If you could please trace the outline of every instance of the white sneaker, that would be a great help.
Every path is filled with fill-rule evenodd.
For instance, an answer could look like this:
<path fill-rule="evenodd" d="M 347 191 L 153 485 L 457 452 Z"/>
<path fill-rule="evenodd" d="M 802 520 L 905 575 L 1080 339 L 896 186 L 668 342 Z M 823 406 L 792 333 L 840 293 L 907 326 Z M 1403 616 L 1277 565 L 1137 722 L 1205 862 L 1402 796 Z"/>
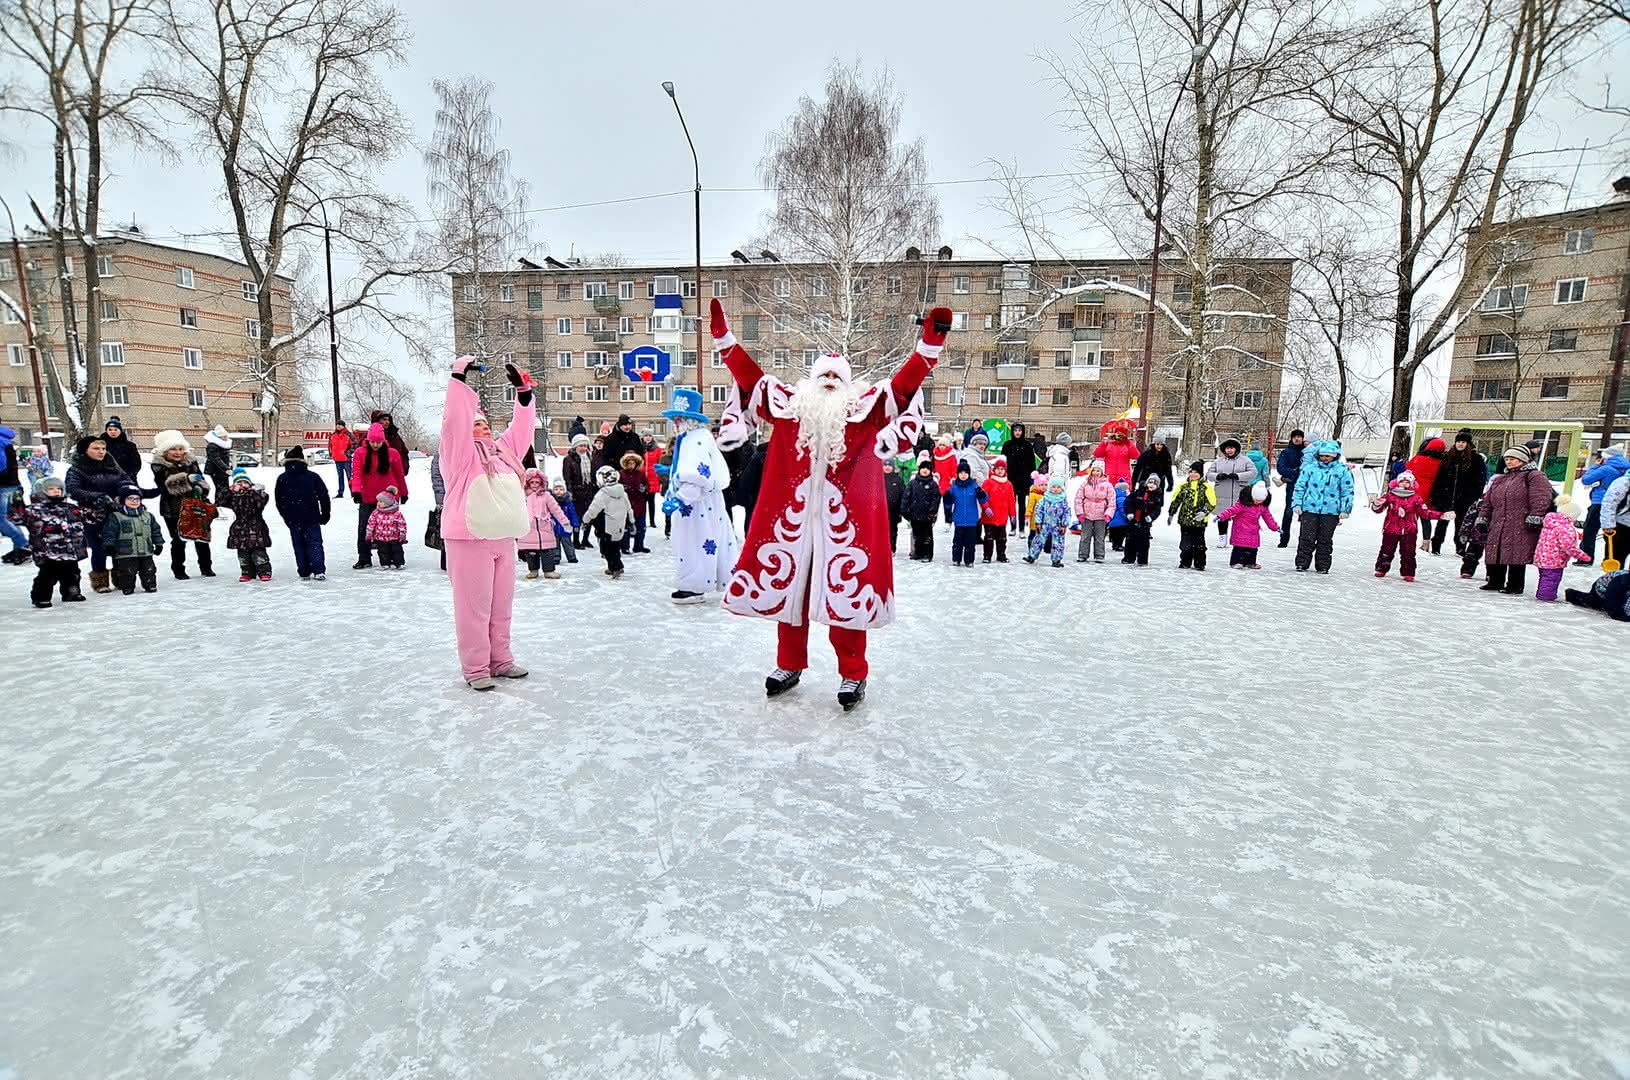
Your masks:
<path fill-rule="evenodd" d="M 494 689 L 496 685 L 493 679 L 487 676 L 482 676 L 466 681 L 471 689 L 478 691 L 490 691 Z"/>
<path fill-rule="evenodd" d="M 492 673 L 493 677 L 508 679 L 516 679 L 525 678 L 529 674 L 528 670 L 517 664 L 511 664 L 505 667 L 494 669 Z"/>
<path fill-rule="evenodd" d="M 326 575 L 322 573 L 319 573 L 312 575 L 312 580 L 321 582 L 322 581 L 326 581 Z"/>

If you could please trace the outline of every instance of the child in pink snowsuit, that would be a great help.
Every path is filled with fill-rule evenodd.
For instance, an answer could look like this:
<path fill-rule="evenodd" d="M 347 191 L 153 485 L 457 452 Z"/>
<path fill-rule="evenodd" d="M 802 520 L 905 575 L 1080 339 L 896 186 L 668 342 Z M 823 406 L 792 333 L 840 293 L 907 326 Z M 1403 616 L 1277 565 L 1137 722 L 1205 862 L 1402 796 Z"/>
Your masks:
<path fill-rule="evenodd" d="M 533 468 L 525 474 L 525 487 L 528 515 L 528 528 L 526 536 L 522 538 L 519 554 L 527 562 L 527 580 L 536 579 L 540 573 L 547 579 L 558 579 L 560 575 L 557 569 L 560 555 L 557 543 L 556 526 L 570 532 L 571 522 L 549 489 L 549 485 L 540 471 Z"/>
<path fill-rule="evenodd" d="M 1580 548 L 1577 525 L 1567 513 L 1558 511 L 1547 514 L 1543 520 L 1535 554 L 1535 564 L 1539 569 L 1539 580 L 1536 599 L 1542 602 L 1554 602 L 1568 561 L 1576 559 L 1588 560 L 1590 556 Z"/>
<path fill-rule="evenodd" d="M 1280 528 L 1268 506 L 1268 489 L 1264 482 L 1258 481 L 1242 493 L 1240 501 L 1218 513 L 1215 520 L 1219 522 L 1231 522 L 1228 533 L 1232 543 L 1230 567 L 1261 569 L 1258 559 L 1261 537 L 1261 527 L 1264 522 L 1276 534 Z"/>
<path fill-rule="evenodd" d="M 521 458 L 531 446 L 536 413 L 530 376 L 511 365 L 504 366 L 509 382 L 518 390 L 511 424 L 495 442 L 487 419 L 479 413 L 477 393 L 465 383 L 465 373 L 475 359 L 468 355 L 455 361 L 446 394 L 439 449 L 439 467 L 446 491 L 442 506 L 441 531 L 452 590 L 457 644 L 464 677 L 473 690 L 492 690 L 495 678 L 522 678 L 529 672 L 514 661 L 510 646 L 511 618 L 515 586 L 516 539 L 526 534 L 528 524 Z"/>
<path fill-rule="evenodd" d="M 1382 544 L 1375 566 L 1375 577 L 1384 578 L 1390 569 L 1394 553 L 1399 555 L 1402 580 L 1412 583 L 1416 573 L 1416 538 L 1419 534 L 1419 521 L 1423 518 L 1434 520 L 1443 517 L 1443 513 L 1431 508 L 1417 490 L 1415 474 L 1406 469 L 1391 482 L 1388 492 L 1373 499 L 1370 505 L 1375 512 L 1384 514 Z"/>
<path fill-rule="evenodd" d="M 405 566 L 404 547 L 407 537 L 406 521 L 401 511 L 396 485 L 390 485 L 378 495 L 373 513 L 369 516 L 366 528 L 366 538 L 378 553 L 381 567 L 388 569 L 401 569 Z"/>

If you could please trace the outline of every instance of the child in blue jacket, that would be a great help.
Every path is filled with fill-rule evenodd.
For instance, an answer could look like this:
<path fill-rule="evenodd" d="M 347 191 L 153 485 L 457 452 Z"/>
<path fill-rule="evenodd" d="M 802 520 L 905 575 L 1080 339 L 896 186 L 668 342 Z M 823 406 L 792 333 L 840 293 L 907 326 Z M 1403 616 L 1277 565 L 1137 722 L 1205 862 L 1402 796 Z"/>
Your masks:
<path fill-rule="evenodd" d="M 567 487 L 563 480 L 556 480 L 552 486 L 551 492 L 555 500 L 571 522 L 571 532 L 563 532 L 556 522 L 555 531 L 557 540 L 564 541 L 558 545 L 568 563 L 574 564 L 578 562 L 575 543 L 569 542 L 581 528 L 581 521 L 575 506 L 567 491 Z"/>
<path fill-rule="evenodd" d="M 1107 532 L 1114 551 L 1121 552 L 1123 548 L 1128 524 L 1125 513 L 1125 506 L 1131 490 L 1128 481 L 1121 479 L 1115 484 L 1116 508 L 1108 522 Z"/>
<path fill-rule="evenodd" d="M 989 498 L 982 487 L 972 479 L 970 466 L 965 459 L 958 463 L 955 478 L 948 487 L 944 497 L 945 510 L 953 526 L 952 555 L 954 565 L 973 565 L 974 551 L 977 547 L 982 504 Z"/>

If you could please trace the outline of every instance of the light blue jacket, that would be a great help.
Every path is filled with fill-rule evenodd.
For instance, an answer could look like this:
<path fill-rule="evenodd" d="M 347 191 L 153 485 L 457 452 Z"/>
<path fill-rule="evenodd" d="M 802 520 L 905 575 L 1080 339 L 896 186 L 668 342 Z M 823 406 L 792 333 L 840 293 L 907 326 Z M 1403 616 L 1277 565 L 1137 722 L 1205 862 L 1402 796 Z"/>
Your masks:
<path fill-rule="evenodd" d="M 1346 515 L 1351 512 L 1354 501 L 1354 483 L 1350 468 L 1342 459 L 1339 445 L 1332 440 L 1322 440 L 1313 444 L 1303 462 L 1302 469 L 1297 479 L 1291 503 L 1292 509 L 1305 513 Z M 1336 459 L 1327 464 L 1319 459 L 1319 455 L 1334 455 Z"/>

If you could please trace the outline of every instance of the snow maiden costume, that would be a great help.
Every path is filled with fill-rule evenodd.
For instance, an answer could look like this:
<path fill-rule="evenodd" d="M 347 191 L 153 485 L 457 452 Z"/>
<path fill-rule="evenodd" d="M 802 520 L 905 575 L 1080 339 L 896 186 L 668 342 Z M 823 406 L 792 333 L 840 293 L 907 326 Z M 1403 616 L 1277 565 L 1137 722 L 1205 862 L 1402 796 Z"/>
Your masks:
<path fill-rule="evenodd" d="M 847 710 L 863 699 L 867 674 L 866 631 L 892 623 L 895 603 L 888 517 L 881 462 L 914 443 L 921 429 L 922 403 L 919 387 L 935 366 L 953 315 L 938 307 L 929 314 L 917 349 L 885 384 L 854 385 L 847 358 L 835 355 L 818 358 L 808 376 L 793 387 L 764 372 L 731 333 L 719 303 L 711 303 L 711 330 L 736 384 L 721 425 L 721 442 L 727 447 L 741 444 L 760 421 L 773 425 L 757 506 L 723 606 L 733 613 L 777 622 L 777 667 L 765 681 L 771 697 L 795 687 L 807 662 L 809 623 L 827 624 L 843 682 L 838 701 Z"/>
<path fill-rule="evenodd" d="M 456 639 L 464 679 L 475 690 L 492 690 L 495 678 L 523 678 L 528 672 L 515 663 L 510 647 L 510 628 L 515 586 L 516 539 L 526 534 L 529 525 L 521 459 L 530 447 L 537 418 L 530 376 L 507 364 L 506 375 L 517 391 L 511 424 L 499 439 L 473 434 L 480 417 L 476 392 L 465 383 L 466 369 L 476 361 L 467 355 L 455 361 L 447 389 L 439 446 L 439 466 L 445 486 L 441 530 L 453 599 Z"/>
<path fill-rule="evenodd" d="M 672 522 L 671 545 L 676 556 L 674 603 L 693 604 L 705 602 L 707 594 L 724 589 L 735 561 L 736 541 L 724 493 L 731 483 L 727 464 L 709 428 L 710 420 L 702 410 L 702 397 L 697 390 L 675 387 L 669 408 L 661 414 L 673 423 L 676 430 L 666 495 L 661 508 Z"/>

